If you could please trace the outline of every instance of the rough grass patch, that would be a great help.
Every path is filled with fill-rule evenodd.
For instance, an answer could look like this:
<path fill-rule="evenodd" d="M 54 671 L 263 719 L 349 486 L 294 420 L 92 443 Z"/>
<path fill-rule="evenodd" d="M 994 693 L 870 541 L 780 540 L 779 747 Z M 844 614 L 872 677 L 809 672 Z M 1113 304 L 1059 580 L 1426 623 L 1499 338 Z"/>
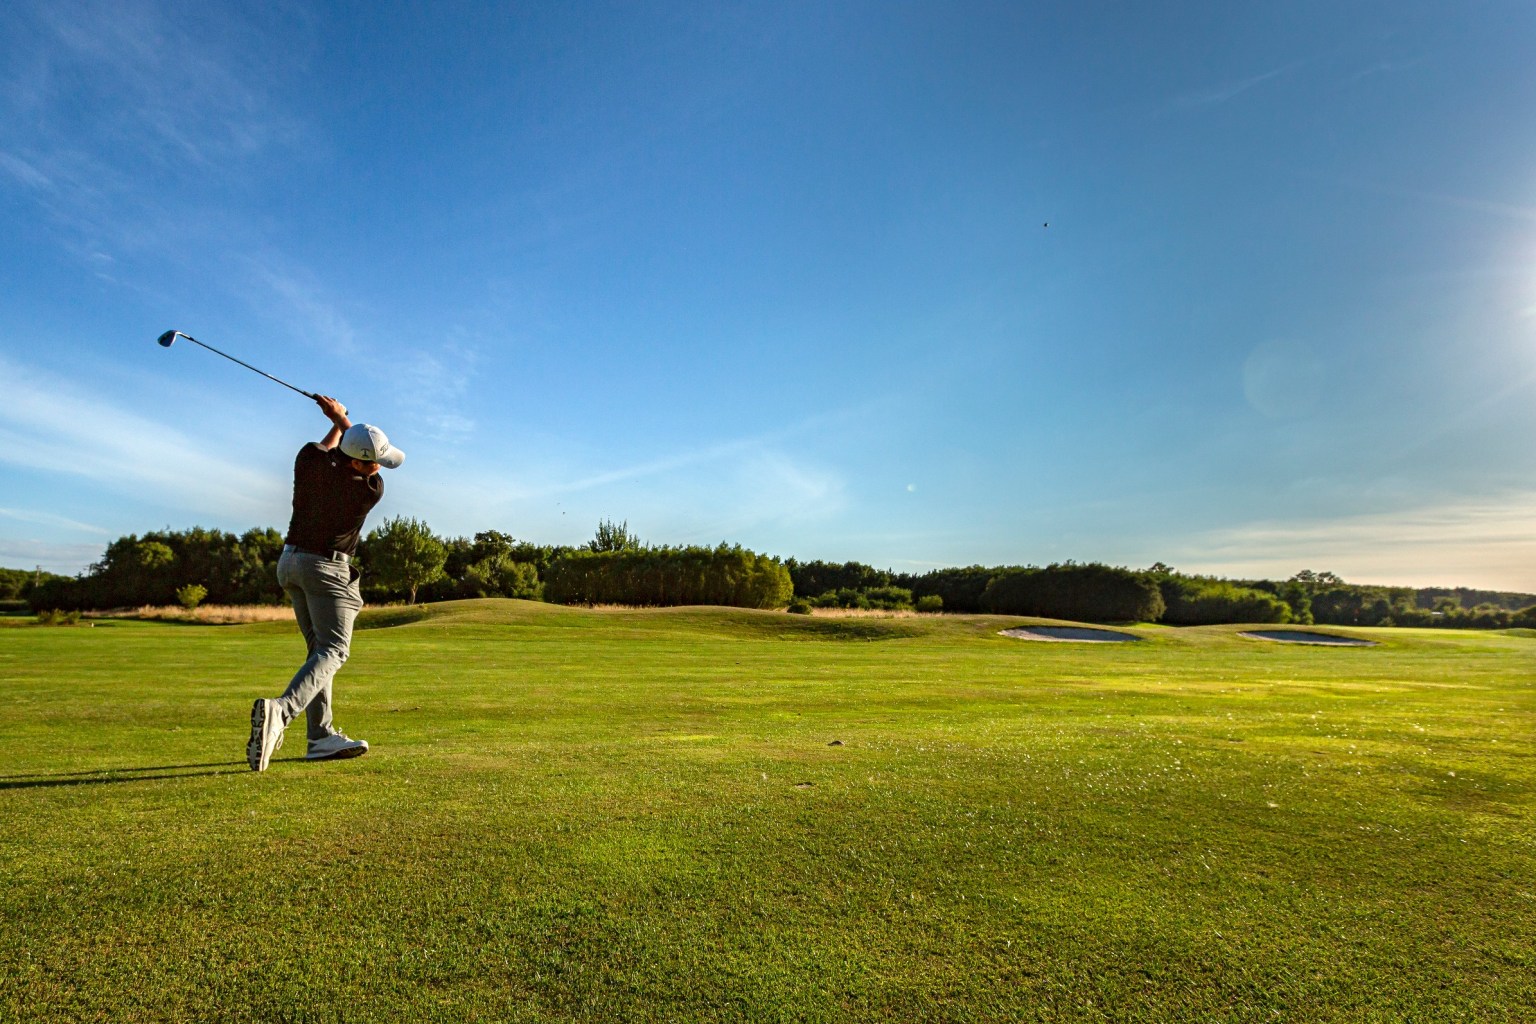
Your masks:
<path fill-rule="evenodd" d="M 293 609 L 287 605 L 202 605 L 190 610 L 178 605 L 156 606 L 145 605 L 134 609 L 120 609 L 101 612 L 87 612 L 86 616 L 92 618 L 124 618 L 192 623 L 207 625 L 230 625 L 293 620 Z"/>
<path fill-rule="evenodd" d="M 914 609 L 869 609 L 830 607 L 812 607 L 811 612 L 812 616 L 828 618 L 908 618 L 917 617 L 920 613 Z"/>

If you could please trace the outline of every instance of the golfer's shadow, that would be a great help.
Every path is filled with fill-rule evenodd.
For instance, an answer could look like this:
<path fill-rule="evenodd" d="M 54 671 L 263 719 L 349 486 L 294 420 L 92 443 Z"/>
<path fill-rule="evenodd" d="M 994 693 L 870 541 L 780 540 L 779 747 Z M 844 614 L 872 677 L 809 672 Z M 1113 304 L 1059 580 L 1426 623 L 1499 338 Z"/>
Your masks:
<path fill-rule="evenodd" d="M 231 774 L 250 770 L 245 761 L 194 764 L 105 768 L 85 771 L 63 772 L 37 772 L 0 775 L 0 790 L 106 784 L 192 778 Z M 190 771 L 191 769 L 219 769 L 223 770 Z"/>

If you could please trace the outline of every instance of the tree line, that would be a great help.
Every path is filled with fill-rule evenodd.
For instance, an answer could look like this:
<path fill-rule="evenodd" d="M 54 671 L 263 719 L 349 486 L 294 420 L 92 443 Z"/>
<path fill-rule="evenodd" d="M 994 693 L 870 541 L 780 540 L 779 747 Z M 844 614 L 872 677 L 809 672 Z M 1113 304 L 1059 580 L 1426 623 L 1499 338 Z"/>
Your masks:
<path fill-rule="evenodd" d="M 782 561 L 735 546 L 655 546 L 643 543 L 623 524 L 601 523 L 593 540 L 581 547 L 537 545 L 497 531 L 483 531 L 470 538 L 440 538 L 423 521 L 398 516 L 366 534 L 353 560 L 361 572 L 364 598 L 372 603 L 432 601 L 482 597 L 510 597 L 573 604 L 608 603 L 642 605 L 714 604 L 758 608 L 783 607 L 791 600 L 793 587 Z M 14 594 L 36 612 L 95 610 L 169 604 L 278 604 L 286 600 L 275 576 L 284 541 L 276 529 L 252 530 L 242 535 L 196 527 L 185 531 L 160 531 L 123 537 L 111 543 L 101 559 L 75 578 L 4 570 L 15 579 Z"/>
<path fill-rule="evenodd" d="M 45 572 L 38 567 L 32 570 L 0 568 L 0 614 L 25 611 L 31 608 L 29 597 L 34 591 L 45 583 L 54 580 L 65 580 L 69 578 L 57 574 Z"/>
<path fill-rule="evenodd" d="M 807 611 L 815 606 L 1027 615 L 1092 622 L 1162 622 L 1174 625 L 1231 623 L 1433 626 L 1456 628 L 1536 627 L 1536 595 L 1471 589 L 1389 587 L 1348 583 L 1332 573 L 1303 570 L 1285 581 L 1235 580 L 1183 573 L 1161 563 L 1139 570 L 1093 563 L 950 567 L 919 574 L 885 571 L 859 562 L 782 560 L 734 546 L 659 546 L 642 542 L 625 523 L 601 522 L 592 540 L 581 546 L 539 545 L 492 529 L 467 537 L 439 537 L 423 521 L 396 516 L 366 534 L 357 552 L 365 599 L 372 603 L 432 601 L 480 597 L 511 597 L 571 604 L 683 605 L 708 604 Z M 173 604 L 277 604 L 285 600 L 274 574 L 283 539 L 276 529 L 254 529 L 238 534 L 195 527 L 124 536 L 109 544 L 100 560 L 75 577 L 0 568 L 0 602 L 24 603 L 35 611 L 72 611 Z"/>
<path fill-rule="evenodd" d="M 285 598 L 275 579 L 275 567 L 284 542 L 277 529 L 252 529 L 241 535 L 195 527 L 182 531 L 153 531 L 142 536 L 131 534 L 110 542 L 101 559 L 75 578 L 55 576 L 31 588 L 25 598 L 34 610 L 93 610 L 177 603 L 177 591 L 192 584 L 206 588 L 205 600 L 217 604 L 277 604 Z"/>
<path fill-rule="evenodd" d="M 891 592 L 909 594 L 909 607 L 958 612 L 1023 614 L 1098 622 L 1157 621 L 1176 626 L 1227 623 L 1387 626 L 1425 626 L 1455 628 L 1536 628 L 1536 594 L 1470 589 L 1391 587 L 1348 583 L 1333 573 L 1302 570 L 1285 581 L 1227 579 L 1180 572 L 1160 562 L 1144 570 L 1067 562 L 1042 567 L 988 566 L 949 567 L 918 574 L 880 570 L 862 563 L 787 560 L 797 599 L 808 606 L 888 607 Z"/>
<path fill-rule="evenodd" d="M 657 607 L 701 604 L 766 609 L 786 606 L 793 594 L 788 572 L 779 560 L 724 543 L 716 547 L 648 547 L 634 550 L 572 551 L 551 564 L 545 587 L 546 600 L 564 604 L 625 604 Z"/>

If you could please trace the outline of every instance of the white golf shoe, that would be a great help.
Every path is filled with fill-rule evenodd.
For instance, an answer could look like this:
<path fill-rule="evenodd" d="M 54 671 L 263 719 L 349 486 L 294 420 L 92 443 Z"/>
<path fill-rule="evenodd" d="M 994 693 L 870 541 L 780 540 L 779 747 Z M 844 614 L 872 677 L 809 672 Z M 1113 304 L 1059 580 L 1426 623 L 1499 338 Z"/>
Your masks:
<path fill-rule="evenodd" d="M 257 699 L 253 705 L 251 720 L 251 731 L 247 748 L 247 759 L 251 770 L 261 772 L 268 768 L 273 753 L 281 747 L 284 737 L 284 725 L 276 708 L 276 702 L 269 699 Z"/>
<path fill-rule="evenodd" d="M 345 734 L 338 732 L 323 739 L 309 741 L 306 759 L 311 760 L 342 759 L 357 757 L 367 753 L 369 744 L 363 740 L 349 738 Z"/>

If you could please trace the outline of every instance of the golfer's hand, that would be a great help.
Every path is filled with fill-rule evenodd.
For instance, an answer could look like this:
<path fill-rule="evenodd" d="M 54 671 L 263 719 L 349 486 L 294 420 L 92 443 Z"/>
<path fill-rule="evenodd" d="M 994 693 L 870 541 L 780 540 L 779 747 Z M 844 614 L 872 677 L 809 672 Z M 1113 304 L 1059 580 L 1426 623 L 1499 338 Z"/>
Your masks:
<path fill-rule="evenodd" d="M 347 410 L 339 401 L 329 396 L 317 395 L 314 400 L 331 422 L 341 429 L 344 430 L 351 426 L 347 416 Z"/>

